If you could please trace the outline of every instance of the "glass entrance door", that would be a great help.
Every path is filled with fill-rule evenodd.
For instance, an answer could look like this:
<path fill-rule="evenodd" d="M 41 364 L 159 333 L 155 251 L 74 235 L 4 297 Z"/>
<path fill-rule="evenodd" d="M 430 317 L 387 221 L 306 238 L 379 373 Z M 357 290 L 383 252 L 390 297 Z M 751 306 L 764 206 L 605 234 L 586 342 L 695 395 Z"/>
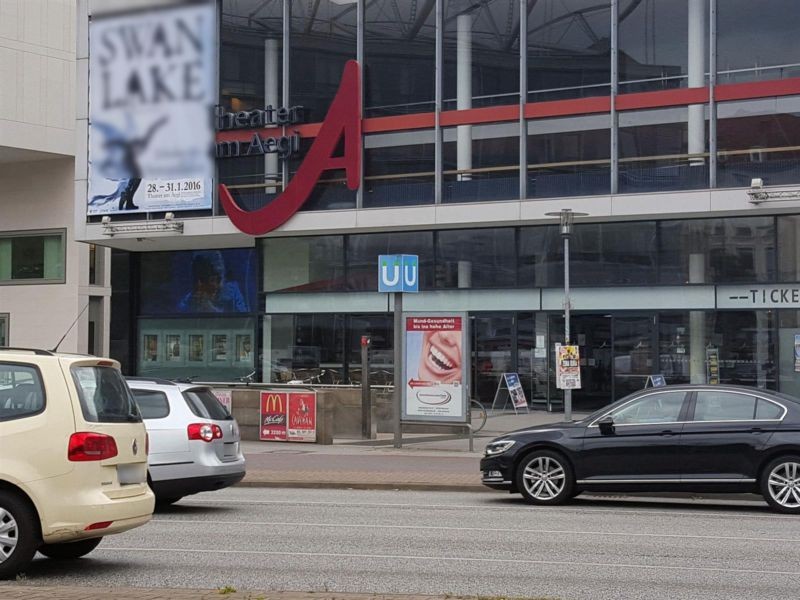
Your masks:
<path fill-rule="evenodd" d="M 573 410 L 577 412 L 589 412 L 613 402 L 613 360 L 612 317 L 608 315 L 572 315 L 571 320 L 571 342 L 580 346 L 581 388 L 572 392 Z M 550 332 L 550 393 L 551 405 L 563 406 L 563 391 L 556 388 L 555 355 L 555 343 L 564 343 L 564 315 L 551 315 Z"/>
<path fill-rule="evenodd" d="M 649 376 L 660 372 L 655 365 L 654 352 L 656 341 L 655 320 L 654 315 L 630 316 L 614 316 L 614 393 L 616 400 L 643 388 Z"/>

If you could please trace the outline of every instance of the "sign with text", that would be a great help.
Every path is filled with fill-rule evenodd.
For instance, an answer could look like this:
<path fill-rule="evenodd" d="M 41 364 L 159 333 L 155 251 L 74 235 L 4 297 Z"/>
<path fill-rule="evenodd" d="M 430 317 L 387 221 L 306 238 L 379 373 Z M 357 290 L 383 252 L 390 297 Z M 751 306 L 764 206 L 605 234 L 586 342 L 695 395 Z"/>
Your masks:
<path fill-rule="evenodd" d="M 87 215 L 208 209 L 212 206 L 213 149 L 214 137 L 209 111 L 215 101 L 216 29 L 215 5 L 210 3 L 91 19 L 89 33 L 89 95 L 88 194 Z"/>
<path fill-rule="evenodd" d="M 394 292 L 410 292 L 414 293 L 419 291 L 419 261 L 417 255 L 380 255 L 378 261 L 379 279 L 379 292 L 383 293 Z"/>
<path fill-rule="evenodd" d="M 718 309 L 725 309 L 746 308 L 750 309 L 759 308 L 800 308 L 800 284 L 777 284 L 769 285 L 716 286 L 716 301 Z"/>
<path fill-rule="evenodd" d="M 403 398 L 403 418 L 408 420 L 466 422 L 468 368 L 464 368 L 464 359 L 469 356 L 466 350 L 465 314 L 429 314 L 404 317 L 405 357 L 403 368 L 405 384 Z"/>
<path fill-rule="evenodd" d="M 281 392 L 266 391 L 261 393 L 260 402 L 260 428 L 259 439 L 263 441 L 287 441 L 287 424 L 288 394 Z"/>
<path fill-rule="evenodd" d="M 261 393 L 260 410 L 260 429 L 259 440 L 264 441 L 316 442 L 317 424 L 316 393 L 312 391 L 290 391 L 284 392 L 266 391 Z"/>
<path fill-rule="evenodd" d="M 317 425 L 316 414 L 316 392 L 292 392 L 288 394 L 288 426 L 287 435 L 288 441 L 299 442 L 316 442 L 316 429 Z"/>
<path fill-rule="evenodd" d="M 556 344 L 556 361 L 557 379 L 556 383 L 558 389 L 580 389 L 581 385 L 580 366 L 579 346 L 575 345 L 566 345 Z"/>
<path fill-rule="evenodd" d="M 232 390 L 213 390 L 213 392 L 218 401 L 231 413 L 232 409 Z"/>

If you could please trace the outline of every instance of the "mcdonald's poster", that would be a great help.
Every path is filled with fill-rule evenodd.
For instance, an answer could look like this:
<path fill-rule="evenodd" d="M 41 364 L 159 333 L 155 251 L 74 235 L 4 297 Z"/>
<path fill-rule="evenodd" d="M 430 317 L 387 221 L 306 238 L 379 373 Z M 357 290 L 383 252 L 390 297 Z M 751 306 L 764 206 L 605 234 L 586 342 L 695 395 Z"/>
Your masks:
<path fill-rule="evenodd" d="M 286 441 L 288 436 L 287 425 L 288 393 L 284 393 L 267 391 L 261 393 L 260 406 L 260 440 L 265 441 Z"/>
<path fill-rule="evenodd" d="M 285 392 L 265 391 L 260 394 L 260 423 L 259 440 L 266 441 L 316 442 L 317 417 L 316 412 L 316 393 L 305 391 L 289 391 Z"/>

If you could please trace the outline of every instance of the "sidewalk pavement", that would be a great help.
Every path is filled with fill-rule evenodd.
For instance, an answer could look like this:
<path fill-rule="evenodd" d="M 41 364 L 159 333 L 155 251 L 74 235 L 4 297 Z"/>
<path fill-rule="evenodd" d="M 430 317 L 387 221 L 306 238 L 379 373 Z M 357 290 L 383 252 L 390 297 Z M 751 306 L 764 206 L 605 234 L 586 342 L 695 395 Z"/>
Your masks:
<path fill-rule="evenodd" d="M 0 583 L 0 597 L 5 600 L 191 600 L 381 600 L 460 600 L 460 597 L 450 596 L 397 595 L 336 593 L 330 592 L 281 592 L 239 591 L 232 588 L 223 588 L 215 590 L 201 590 L 166 588 L 140 588 L 65 586 L 41 586 L 23 583 Z"/>
<path fill-rule="evenodd" d="M 394 448 L 392 434 L 380 434 L 377 440 L 347 440 L 337 439 L 334 445 L 273 442 L 243 442 L 242 446 L 247 462 L 247 475 L 239 485 L 257 487 L 304 487 L 470 491 L 489 491 L 480 483 L 479 462 L 487 443 L 506 432 L 562 420 L 563 414 L 534 411 L 528 413 L 490 415 L 484 428 L 474 439 L 474 452 L 469 452 L 468 438 L 457 435 L 429 434 L 403 434 L 403 448 Z"/>

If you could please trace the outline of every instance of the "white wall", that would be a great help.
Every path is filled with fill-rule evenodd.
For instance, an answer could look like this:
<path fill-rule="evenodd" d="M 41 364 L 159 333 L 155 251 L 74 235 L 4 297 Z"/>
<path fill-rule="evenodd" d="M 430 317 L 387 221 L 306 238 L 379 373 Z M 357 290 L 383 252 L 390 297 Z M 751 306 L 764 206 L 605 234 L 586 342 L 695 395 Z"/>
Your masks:
<path fill-rule="evenodd" d="M 51 229 L 67 229 L 65 284 L 46 284 L 0 285 L 0 312 L 10 313 L 9 344 L 17 346 L 52 348 L 68 328 L 88 300 L 88 296 L 81 294 L 83 276 L 88 270 L 88 246 L 74 242 L 72 231 L 72 181 L 74 169 L 73 158 L 19 163 L 0 164 L 0 232 Z M 75 352 L 86 348 L 86 324 L 79 323 L 62 345 L 61 350 Z"/>
<path fill-rule="evenodd" d="M 74 156 L 75 148 L 74 128 L 75 120 L 75 33 L 76 25 L 75 0 L 0 0 L 0 147 Z M 42 159 L 22 152 L 13 153 L 0 153 L 0 161 Z"/>

